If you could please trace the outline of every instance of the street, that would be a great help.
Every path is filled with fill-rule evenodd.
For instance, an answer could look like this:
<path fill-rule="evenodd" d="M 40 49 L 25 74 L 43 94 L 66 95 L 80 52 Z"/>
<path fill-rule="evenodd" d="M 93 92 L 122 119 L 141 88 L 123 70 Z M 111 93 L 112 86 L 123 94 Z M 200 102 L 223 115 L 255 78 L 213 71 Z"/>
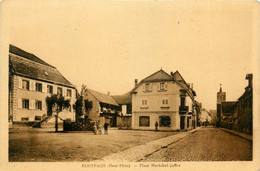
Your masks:
<path fill-rule="evenodd" d="M 232 135 L 217 128 L 208 127 L 200 129 L 196 132 L 186 137 L 171 145 L 166 148 L 152 154 L 145 158 L 142 162 L 152 162 L 161 161 L 165 162 L 176 161 L 248 161 L 252 160 L 252 144 L 248 141 L 237 136 Z"/>
<path fill-rule="evenodd" d="M 163 132 L 145 131 L 123 130 L 110 130 L 108 135 L 94 135 L 90 132 L 82 133 L 62 133 L 46 132 L 33 129 L 26 129 L 22 130 L 14 129 L 9 132 L 9 161 L 33 161 L 37 162 L 42 161 L 89 161 L 98 160 L 102 158 L 131 148 L 136 147 L 138 151 L 144 151 L 145 146 L 147 146 L 149 142 L 162 141 L 166 141 L 165 137 L 176 136 L 186 132 Z M 150 162 L 189 161 L 231 161 L 252 160 L 252 145 L 249 141 L 216 128 L 210 127 L 203 127 L 192 133 L 190 133 L 173 143 L 169 142 L 170 145 L 164 147 L 159 150 L 149 152 L 144 158 L 139 161 L 143 162 Z"/>

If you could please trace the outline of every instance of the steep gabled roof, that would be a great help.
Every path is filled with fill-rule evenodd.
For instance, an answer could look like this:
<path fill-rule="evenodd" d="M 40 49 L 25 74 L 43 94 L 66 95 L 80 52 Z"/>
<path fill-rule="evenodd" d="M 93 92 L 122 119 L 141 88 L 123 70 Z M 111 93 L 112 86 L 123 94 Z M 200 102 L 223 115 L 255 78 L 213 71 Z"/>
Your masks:
<path fill-rule="evenodd" d="M 167 73 L 161 69 L 161 70 L 158 71 L 143 79 L 142 82 L 154 82 L 167 81 L 171 81 L 172 79 L 172 77 Z"/>
<path fill-rule="evenodd" d="M 32 61 L 48 66 L 55 68 L 55 67 L 47 63 L 39 58 L 33 54 L 25 51 L 21 49 L 10 44 L 9 47 L 9 52 L 17 55 L 21 57 L 23 57 Z"/>
<path fill-rule="evenodd" d="M 26 55 L 24 55 L 28 52 L 22 51 L 24 50 L 19 51 L 20 49 L 13 46 L 10 46 L 9 62 L 10 72 L 13 74 L 39 80 L 62 85 L 75 88 L 75 86 L 73 85 L 64 77 L 61 74 L 56 68 L 46 63 L 39 58 L 38 57 L 34 58 L 34 56 L 29 53 Z M 22 55 L 24 56 L 19 56 L 18 54 Z M 11 53 L 14 52 L 16 53 Z M 23 57 L 26 56 L 28 57 Z"/>
<path fill-rule="evenodd" d="M 99 102 L 112 105 L 118 106 L 117 102 L 115 101 L 113 97 L 103 93 L 90 89 L 87 89 L 87 91 L 89 91 Z"/>
<path fill-rule="evenodd" d="M 131 95 L 129 91 L 128 93 L 126 93 L 122 95 L 116 95 L 112 96 L 118 104 L 122 104 L 120 105 L 127 104 L 131 104 L 132 102 Z"/>
<path fill-rule="evenodd" d="M 176 82 L 177 81 L 182 82 L 186 84 L 186 82 L 179 72 L 177 71 L 173 74 L 172 75 L 172 76 Z"/>
<path fill-rule="evenodd" d="M 147 82 L 154 82 L 169 81 L 173 81 L 173 78 L 167 73 L 161 69 L 161 70 L 158 71 L 145 78 L 138 83 L 131 91 L 131 92 L 135 92 L 133 91 L 141 84 Z"/>

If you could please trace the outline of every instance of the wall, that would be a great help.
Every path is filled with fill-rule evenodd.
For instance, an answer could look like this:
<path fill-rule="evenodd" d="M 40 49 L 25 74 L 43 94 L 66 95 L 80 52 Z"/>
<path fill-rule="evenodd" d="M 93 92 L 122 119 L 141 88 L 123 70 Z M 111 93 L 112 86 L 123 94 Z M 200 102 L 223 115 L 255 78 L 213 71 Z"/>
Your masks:
<path fill-rule="evenodd" d="M 92 102 L 92 108 L 89 112 L 88 114 L 88 118 L 94 121 L 98 120 L 100 119 L 99 115 L 100 116 L 101 109 L 100 108 L 100 104 L 98 100 L 87 90 L 86 89 L 85 97 L 83 98 L 87 99 Z"/>
<path fill-rule="evenodd" d="M 178 113 L 176 112 L 169 112 L 165 113 L 161 112 L 148 112 L 146 113 L 134 113 L 134 115 L 132 115 L 132 129 L 152 130 L 155 130 L 155 122 L 157 121 L 159 125 L 158 128 L 158 130 L 180 130 L 180 118 Z M 170 116 L 171 118 L 171 127 L 160 127 L 159 117 L 161 116 Z M 150 125 L 149 127 L 139 126 L 139 117 L 142 116 L 149 116 L 150 118 Z"/>
<path fill-rule="evenodd" d="M 73 122 L 75 119 L 75 113 L 73 110 L 73 105 L 75 102 L 75 89 L 50 83 L 45 82 L 22 77 L 14 75 L 13 80 L 13 84 L 14 82 L 13 89 L 13 106 L 11 106 L 13 111 L 13 121 L 21 121 L 21 118 L 25 117 L 29 117 L 29 121 L 33 121 L 35 120 L 35 116 L 42 116 L 43 114 L 47 114 L 47 109 L 45 99 L 47 96 L 51 96 L 51 94 L 47 93 L 47 85 L 52 85 L 53 87 L 53 93 L 56 94 L 57 92 L 57 87 L 62 87 L 66 93 L 67 89 L 71 89 L 72 93 L 72 97 L 67 97 L 65 96 L 66 99 L 70 99 L 71 101 L 71 112 L 66 110 L 63 111 L 59 113 L 59 115 L 62 119 L 66 119 L 68 118 L 72 120 Z M 43 92 L 38 92 L 33 89 L 27 90 L 22 89 L 20 85 L 21 84 L 21 80 L 27 80 L 32 84 L 36 82 L 41 83 L 43 87 L 43 89 L 42 87 Z M 30 107 L 29 109 L 25 109 L 21 108 L 21 99 L 29 99 L 30 103 Z M 35 109 L 35 106 L 34 101 L 37 100 L 42 101 L 42 110 L 39 110 Z"/>

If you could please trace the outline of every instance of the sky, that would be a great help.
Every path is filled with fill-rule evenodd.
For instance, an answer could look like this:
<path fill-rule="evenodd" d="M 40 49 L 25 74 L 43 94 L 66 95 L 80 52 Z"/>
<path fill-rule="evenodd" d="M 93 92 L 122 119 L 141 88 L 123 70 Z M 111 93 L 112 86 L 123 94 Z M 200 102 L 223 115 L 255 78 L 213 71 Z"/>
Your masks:
<path fill-rule="evenodd" d="M 255 45 L 254 41 L 254 2 L 213 2 L 209 1 L 197 2 L 184 2 L 146 1 L 141 2 L 133 1 L 124 2 L 120 1 L 115 2 L 72 0 L 61 1 L 57 0 L 47 1 L 23 1 L 12 0 L 1 2 L 1 45 L 6 57 L 1 60 L 7 67 L 8 59 L 8 45 L 11 44 L 36 55 L 48 63 L 54 66 L 73 84 L 80 90 L 83 83 L 89 88 L 105 93 L 109 92 L 113 95 L 124 94 L 133 88 L 135 79 L 141 80 L 146 77 L 161 69 L 169 73 L 178 70 L 188 83 L 192 83 L 197 94 L 196 99 L 207 109 L 216 109 L 216 96 L 220 82 L 227 95 L 227 100 L 237 100 L 243 93 L 248 83 L 245 79 L 247 73 L 253 73 L 252 67 L 254 63 L 253 58 L 255 54 L 253 50 Z"/>

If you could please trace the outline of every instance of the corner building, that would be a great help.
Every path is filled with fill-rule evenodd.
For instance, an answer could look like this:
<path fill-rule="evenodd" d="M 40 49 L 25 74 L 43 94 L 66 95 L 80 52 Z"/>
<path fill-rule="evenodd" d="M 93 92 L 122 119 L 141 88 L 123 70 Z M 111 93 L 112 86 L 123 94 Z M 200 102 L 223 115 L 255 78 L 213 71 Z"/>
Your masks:
<path fill-rule="evenodd" d="M 132 96 L 132 129 L 145 130 L 155 130 L 155 123 L 158 122 L 158 130 L 163 131 L 188 130 L 196 127 L 197 114 L 195 108 L 195 99 L 196 93 L 192 88 L 191 84 L 187 84 L 178 71 L 170 75 L 161 69 L 153 74 L 140 81 L 131 92 Z"/>

